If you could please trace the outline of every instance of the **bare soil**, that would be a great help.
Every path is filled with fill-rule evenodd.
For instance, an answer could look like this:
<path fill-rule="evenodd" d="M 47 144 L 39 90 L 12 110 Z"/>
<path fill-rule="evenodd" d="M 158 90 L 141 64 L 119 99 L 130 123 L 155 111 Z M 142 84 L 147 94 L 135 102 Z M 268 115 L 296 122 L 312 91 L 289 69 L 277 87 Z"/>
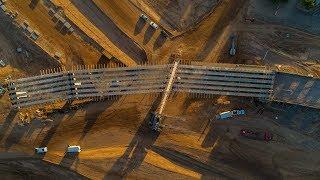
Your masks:
<path fill-rule="evenodd" d="M 143 0 L 148 5 L 163 18 L 163 20 L 167 22 L 172 28 L 179 32 L 184 31 L 189 28 L 196 25 L 198 23 L 206 16 L 212 12 L 217 5 L 220 0 L 213 0 L 209 1 L 205 0 L 158 0 L 154 1 L 150 0 Z"/>
<path fill-rule="evenodd" d="M 311 126 L 316 126 L 319 120 L 311 118 L 317 116 L 318 111 L 313 112 L 309 110 L 297 111 L 297 116 L 291 117 L 289 121 L 286 117 L 292 113 L 284 107 L 290 108 L 294 106 L 284 106 L 281 111 L 277 110 L 276 104 L 265 105 L 257 102 L 253 103 L 250 99 L 228 98 L 199 99 L 177 93 L 169 102 L 164 113 L 167 117 L 164 122 L 166 126 L 163 131 L 159 134 L 150 131 L 147 126 L 150 112 L 154 110 L 159 102 L 158 98 L 147 95 L 124 96 L 116 100 L 88 104 L 77 110 L 72 110 L 68 113 L 53 114 L 49 118 L 55 120 L 52 124 L 37 120 L 32 120 L 30 125 L 21 126 L 14 111 L 9 114 L 1 129 L 2 134 L 1 139 L 3 151 L 18 151 L 33 155 L 33 147 L 48 146 L 49 152 L 42 159 L 76 171 L 84 176 L 95 179 L 118 177 L 155 179 L 164 177 L 172 179 L 183 178 L 188 179 L 197 178 L 220 178 L 225 179 L 234 178 L 265 179 L 276 178 L 301 177 L 316 178 L 320 170 L 314 165 L 320 162 L 316 151 L 320 146 L 315 136 L 305 133 L 300 129 L 284 126 L 288 123 L 315 121 Z M 240 128 L 267 129 L 273 133 L 276 138 L 270 142 L 250 140 L 239 136 Z M 224 122 L 213 120 L 216 113 L 235 108 L 245 108 L 248 115 L 233 118 Z M 82 152 L 77 156 L 65 155 L 66 144 L 77 144 L 82 146 Z M 208 125 L 209 119 L 213 121 Z M 279 120 L 274 119 L 278 116 Z"/>
<path fill-rule="evenodd" d="M 160 134 L 150 131 L 147 124 L 151 114 L 160 104 L 161 95 L 130 95 L 98 102 L 72 102 L 80 107 L 64 111 L 53 111 L 47 115 L 52 122 L 43 119 L 35 118 L 28 124 L 21 124 L 20 113 L 31 112 L 35 109 L 16 111 L 10 108 L 8 93 L 0 98 L 0 149 L 5 155 L 0 157 L 0 175 L 9 178 L 66 178 L 115 179 L 127 178 L 132 179 L 245 179 L 317 179 L 320 175 L 319 162 L 320 137 L 319 124 L 319 110 L 299 106 L 276 103 L 264 103 L 248 98 L 214 96 L 210 98 L 177 93 L 172 95 L 165 109 L 164 129 Z M 176 24 L 178 29 L 188 28 L 184 34 L 175 38 L 168 39 L 159 47 L 155 48 L 160 32 L 154 32 L 145 39 L 150 30 L 145 25 L 136 30 L 139 20 L 140 11 L 130 3 L 122 2 L 116 6 L 99 0 L 90 1 L 101 10 L 99 24 L 103 21 L 102 15 L 110 18 L 108 22 L 118 27 L 115 32 L 104 24 L 107 36 L 100 36 L 103 30 L 92 26 L 95 30 L 81 30 L 94 40 L 101 39 L 112 53 L 128 56 L 123 48 L 135 52 L 131 45 L 136 45 L 145 51 L 149 62 L 168 63 L 170 55 L 185 60 L 212 62 L 223 62 L 253 64 L 286 64 L 291 66 L 297 64 L 310 63 L 310 58 L 302 60 L 306 53 L 317 64 L 319 37 L 284 27 L 272 25 L 258 20 L 253 23 L 243 21 L 247 4 L 245 0 L 241 1 L 224 0 L 217 7 L 213 7 L 215 1 L 173 1 L 143 1 L 154 8 L 159 8 L 160 14 L 165 12 L 168 5 L 173 8 L 170 19 L 166 20 Z M 27 1 L 11 1 L 10 5 L 20 12 L 20 17 L 27 18 L 33 26 L 38 28 L 49 43 L 40 50 L 20 33 L 10 34 L 20 31 L 9 31 L 1 26 L 0 40 L 1 58 L 7 58 L 9 66 L 0 69 L 1 78 L 10 74 L 14 78 L 35 74 L 43 67 L 55 67 L 50 57 L 50 49 L 62 51 L 66 59 L 62 62 L 68 67 L 77 64 L 98 64 L 101 52 L 84 42 L 83 36 L 71 35 L 62 35 L 54 28 L 54 24 L 46 13 L 46 9 L 41 2 L 32 1 L 31 7 Z M 239 131 L 243 128 L 269 131 L 275 136 L 271 142 L 252 140 L 240 136 Z M 85 17 L 77 21 L 87 25 L 93 22 L 85 18 L 88 14 L 80 12 L 83 4 L 69 5 L 67 0 L 59 0 L 61 7 L 75 17 Z M 238 116 L 225 121 L 219 121 L 214 118 L 217 113 L 240 108 L 246 109 L 246 116 Z M 237 34 L 237 56 L 231 57 L 228 54 L 230 34 Z M 108 35 L 119 32 L 122 37 L 131 38 L 130 42 L 126 45 L 123 38 L 116 43 L 120 48 L 105 43 L 112 41 Z M 15 52 L 16 46 L 21 44 L 31 52 L 32 56 L 30 62 L 24 56 Z M 65 154 L 67 145 L 80 145 L 83 150 L 77 155 Z M 47 146 L 50 151 L 44 155 L 34 155 L 34 147 Z M 126 24 L 124 15 L 116 15 L 122 11 L 128 18 Z M 23 155 L 12 154 L 12 152 L 23 152 Z M 268 49 L 271 54 L 264 55 Z"/>

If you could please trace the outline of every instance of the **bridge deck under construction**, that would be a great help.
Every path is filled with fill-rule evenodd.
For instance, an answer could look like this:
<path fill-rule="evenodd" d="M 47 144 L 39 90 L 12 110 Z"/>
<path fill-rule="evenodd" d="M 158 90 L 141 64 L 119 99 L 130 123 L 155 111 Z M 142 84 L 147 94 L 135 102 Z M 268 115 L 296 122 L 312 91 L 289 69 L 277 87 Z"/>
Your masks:
<path fill-rule="evenodd" d="M 18 79 L 9 84 L 9 92 L 12 103 L 15 108 L 21 108 L 46 103 L 52 103 L 62 100 L 69 100 L 91 98 L 103 98 L 108 96 L 164 92 L 167 86 L 174 64 L 160 65 L 129 67 L 86 69 L 79 69 L 59 72 L 26 78 Z M 177 65 L 176 72 L 172 84 L 172 91 L 214 95 L 225 95 L 260 98 L 320 108 L 320 101 L 315 98 L 320 98 L 319 91 L 311 90 L 310 98 L 300 95 L 299 97 L 310 100 L 300 100 L 295 101 L 286 94 L 282 89 L 289 85 L 280 85 L 301 77 L 297 76 L 293 76 L 289 78 L 283 73 L 278 73 L 268 67 L 260 66 L 254 66 L 222 64 L 211 64 L 210 66 L 188 65 Z M 319 79 L 302 77 L 307 81 L 311 81 L 308 86 L 319 86 Z M 313 99 L 310 101 L 311 95 Z"/>

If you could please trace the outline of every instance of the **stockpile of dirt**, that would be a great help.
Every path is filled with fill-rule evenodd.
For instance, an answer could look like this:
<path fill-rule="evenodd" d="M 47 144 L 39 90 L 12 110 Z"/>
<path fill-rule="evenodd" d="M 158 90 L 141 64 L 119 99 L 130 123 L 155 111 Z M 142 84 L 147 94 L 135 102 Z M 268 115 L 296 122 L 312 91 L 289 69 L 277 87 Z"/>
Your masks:
<path fill-rule="evenodd" d="M 219 0 L 144 0 L 147 4 L 155 10 L 155 12 L 158 12 L 164 20 L 168 22 L 172 27 L 178 31 L 182 31 L 196 24 L 202 20 L 206 15 L 210 14 L 209 12 L 213 10 L 215 6 L 219 3 Z"/>

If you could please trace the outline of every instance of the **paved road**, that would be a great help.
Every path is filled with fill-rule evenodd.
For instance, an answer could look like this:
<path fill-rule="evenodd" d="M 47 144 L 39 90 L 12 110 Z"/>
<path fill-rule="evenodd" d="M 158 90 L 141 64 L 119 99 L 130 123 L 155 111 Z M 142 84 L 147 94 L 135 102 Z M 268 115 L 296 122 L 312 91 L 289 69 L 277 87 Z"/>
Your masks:
<path fill-rule="evenodd" d="M 277 73 L 276 76 L 274 84 L 274 91 L 272 99 L 275 101 L 279 101 L 294 104 L 299 104 L 305 106 L 313 107 L 316 108 L 320 108 L 320 79 L 289 74 L 283 73 Z"/>

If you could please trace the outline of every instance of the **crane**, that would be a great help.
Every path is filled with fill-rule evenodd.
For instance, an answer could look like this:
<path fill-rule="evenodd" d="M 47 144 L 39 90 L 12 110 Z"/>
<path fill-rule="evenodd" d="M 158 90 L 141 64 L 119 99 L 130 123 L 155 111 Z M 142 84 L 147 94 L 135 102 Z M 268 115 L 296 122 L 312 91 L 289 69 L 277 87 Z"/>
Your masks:
<path fill-rule="evenodd" d="M 169 80 L 163 93 L 162 99 L 160 103 L 159 111 L 153 112 L 152 112 L 149 124 L 152 130 L 160 132 L 162 128 L 163 127 L 161 123 L 161 122 L 163 118 L 162 113 L 163 111 L 170 94 L 174 81 L 178 67 L 179 61 L 176 61 L 173 66 L 172 71 L 171 71 Z"/>

